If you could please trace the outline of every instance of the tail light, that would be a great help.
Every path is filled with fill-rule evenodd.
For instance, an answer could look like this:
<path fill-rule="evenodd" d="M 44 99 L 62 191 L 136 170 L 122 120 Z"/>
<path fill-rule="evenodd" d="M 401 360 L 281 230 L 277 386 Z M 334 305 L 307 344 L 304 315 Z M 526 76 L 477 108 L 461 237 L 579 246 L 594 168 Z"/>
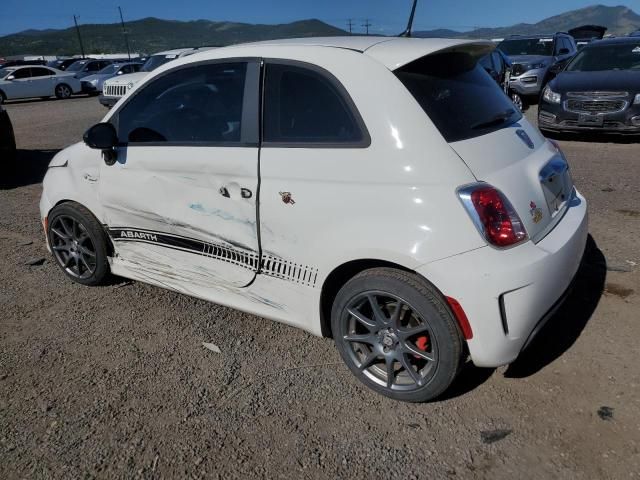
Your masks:
<path fill-rule="evenodd" d="M 479 183 L 461 188 L 457 193 L 479 231 L 488 242 L 494 246 L 503 248 L 512 246 L 525 241 L 528 237 L 522 221 L 509 201 L 499 190 L 486 183 Z"/>

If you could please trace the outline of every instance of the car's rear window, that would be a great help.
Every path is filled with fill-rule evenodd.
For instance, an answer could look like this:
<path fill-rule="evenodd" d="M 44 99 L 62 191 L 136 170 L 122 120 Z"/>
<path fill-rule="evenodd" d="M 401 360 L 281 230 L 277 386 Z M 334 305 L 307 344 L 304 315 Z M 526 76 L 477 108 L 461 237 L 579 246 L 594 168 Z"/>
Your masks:
<path fill-rule="evenodd" d="M 411 93 L 434 123 L 447 142 L 454 142 L 487 134 L 513 124 L 521 119 L 522 115 L 487 72 L 477 62 L 477 58 L 465 52 L 444 52 L 423 57 L 395 71 L 397 76 Z"/>

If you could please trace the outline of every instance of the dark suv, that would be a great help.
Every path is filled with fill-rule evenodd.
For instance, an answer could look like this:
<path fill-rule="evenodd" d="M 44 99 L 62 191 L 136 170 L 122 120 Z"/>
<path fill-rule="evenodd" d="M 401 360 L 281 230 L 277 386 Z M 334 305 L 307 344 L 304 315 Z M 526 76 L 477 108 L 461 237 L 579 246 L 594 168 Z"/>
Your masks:
<path fill-rule="evenodd" d="M 538 97 L 548 79 L 548 74 L 551 67 L 558 69 L 562 67 L 576 54 L 577 50 L 574 38 L 567 33 L 560 32 L 550 35 L 512 36 L 501 41 L 498 46 L 509 58 L 512 64 L 510 87 L 514 93 L 523 97 Z"/>

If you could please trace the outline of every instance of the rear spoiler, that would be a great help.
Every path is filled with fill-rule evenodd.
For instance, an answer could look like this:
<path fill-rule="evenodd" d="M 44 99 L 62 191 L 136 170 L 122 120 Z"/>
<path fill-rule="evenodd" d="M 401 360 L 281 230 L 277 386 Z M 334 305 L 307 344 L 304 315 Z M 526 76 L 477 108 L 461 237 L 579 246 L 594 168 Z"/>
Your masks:
<path fill-rule="evenodd" d="M 407 38 L 398 38 L 391 40 L 383 41 L 365 50 L 364 53 L 385 65 L 389 70 L 395 70 L 428 55 L 455 52 L 462 52 L 470 54 L 476 60 L 493 51 L 496 46 L 493 42 L 486 40 L 433 39 Z"/>

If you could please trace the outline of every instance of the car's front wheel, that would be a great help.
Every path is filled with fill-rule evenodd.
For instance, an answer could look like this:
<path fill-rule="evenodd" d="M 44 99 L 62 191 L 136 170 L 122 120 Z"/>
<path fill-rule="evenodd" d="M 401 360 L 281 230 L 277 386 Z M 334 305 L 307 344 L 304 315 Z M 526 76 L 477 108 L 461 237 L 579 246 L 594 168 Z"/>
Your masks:
<path fill-rule="evenodd" d="M 72 96 L 72 92 L 71 88 L 68 85 L 64 84 L 58 84 L 55 89 L 55 96 L 59 99 L 66 99 Z"/>
<path fill-rule="evenodd" d="M 525 103 L 523 99 L 518 93 L 512 92 L 511 95 L 511 99 L 514 105 L 522 112 L 524 111 L 526 107 Z"/>
<path fill-rule="evenodd" d="M 357 378 L 377 392 L 398 400 L 418 402 L 434 399 L 448 388 L 456 376 L 462 361 L 463 343 L 457 324 L 442 295 L 424 279 L 413 273 L 387 268 L 377 268 L 362 272 L 347 282 L 338 293 L 332 308 L 332 332 L 337 347 L 344 361 Z"/>
<path fill-rule="evenodd" d="M 108 277 L 110 272 L 108 260 L 108 246 L 105 233 L 98 221 L 86 208 L 81 205 L 69 202 L 58 205 L 49 213 L 47 234 L 51 250 L 57 263 L 66 275 L 76 282 L 86 285 L 97 285 L 103 283 Z"/>

